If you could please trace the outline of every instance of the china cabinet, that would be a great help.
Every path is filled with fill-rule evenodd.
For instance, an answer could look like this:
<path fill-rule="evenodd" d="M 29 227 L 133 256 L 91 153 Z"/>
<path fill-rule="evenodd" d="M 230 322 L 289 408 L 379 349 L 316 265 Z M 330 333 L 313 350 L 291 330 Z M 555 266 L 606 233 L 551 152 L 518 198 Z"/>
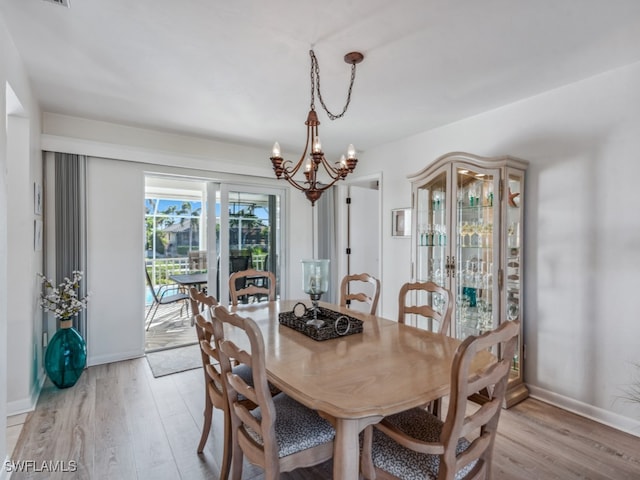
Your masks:
<path fill-rule="evenodd" d="M 452 295 L 454 306 L 449 334 L 461 339 L 496 328 L 502 321 L 519 319 L 521 323 L 520 339 L 516 354 L 513 359 L 505 405 L 509 407 L 529 396 L 523 380 L 523 372 L 525 347 L 522 340 L 523 322 L 523 235 L 524 187 L 527 162 L 508 156 L 489 158 L 457 152 L 444 155 L 422 170 L 408 177 L 412 186 L 412 281 L 432 281 L 448 289 Z M 437 310 L 443 309 L 439 297 L 425 292 L 418 292 L 416 301 L 430 304 Z M 413 323 L 422 328 L 435 329 L 430 319 L 414 318 Z"/>

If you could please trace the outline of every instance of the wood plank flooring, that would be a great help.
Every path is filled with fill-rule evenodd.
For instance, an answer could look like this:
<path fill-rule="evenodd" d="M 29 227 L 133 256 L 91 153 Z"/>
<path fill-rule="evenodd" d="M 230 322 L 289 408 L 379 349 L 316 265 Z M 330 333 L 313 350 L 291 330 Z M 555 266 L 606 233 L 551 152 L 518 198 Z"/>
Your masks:
<path fill-rule="evenodd" d="M 76 387 L 59 391 L 47 381 L 35 411 L 29 414 L 13 454 L 12 460 L 33 460 L 39 466 L 44 461 L 77 461 L 77 472 L 14 472 L 11 479 L 178 479 L 193 480 L 218 478 L 221 453 L 221 414 L 214 410 L 214 427 L 203 455 L 195 454 L 200 435 L 204 400 L 202 370 L 198 369 L 154 379 L 145 358 L 87 368 Z M 640 439 L 532 399 L 502 412 L 494 454 L 493 480 L 533 479 L 606 479 L 611 480 L 640 479 Z M 285 479 L 296 480 L 331 479 L 331 461 L 314 468 L 302 469 L 281 476 Z M 247 465 L 244 470 L 243 479 L 263 479 L 261 469 Z"/>

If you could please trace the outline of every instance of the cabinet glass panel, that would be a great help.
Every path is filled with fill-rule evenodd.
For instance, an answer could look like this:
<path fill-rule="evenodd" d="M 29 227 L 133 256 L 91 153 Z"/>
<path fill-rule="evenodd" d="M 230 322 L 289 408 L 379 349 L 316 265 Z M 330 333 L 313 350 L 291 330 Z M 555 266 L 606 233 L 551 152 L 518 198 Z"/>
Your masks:
<path fill-rule="evenodd" d="M 446 257 L 448 238 L 447 205 L 447 175 L 444 171 L 437 174 L 424 185 L 417 189 L 416 232 L 417 251 L 415 280 L 419 282 L 431 281 L 447 288 L 447 266 Z M 444 303 L 441 295 L 418 291 L 416 300 L 417 304 L 429 304 L 438 312 L 442 312 Z M 415 316 L 407 322 L 421 328 L 437 331 L 440 326 L 435 322 L 420 316 Z"/>
<path fill-rule="evenodd" d="M 445 266 L 445 254 L 447 242 L 446 205 L 445 199 L 446 195 L 446 173 L 442 172 L 431 182 L 418 190 L 417 229 L 418 253 L 418 263 L 416 275 L 416 281 L 423 282 L 432 281 L 443 287 L 446 273 Z"/>
<path fill-rule="evenodd" d="M 496 185 L 496 179 L 494 175 L 465 168 L 456 167 L 456 196 L 457 202 L 455 219 L 457 230 L 457 240 L 455 253 L 456 265 L 455 293 L 456 305 L 456 336 L 461 339 L 493 329 L 497 322 L 494 307 L 495 274 L 494 263 L 496 253 L 494 229 L 497 217 L 494 202 L 494 189 Z"/>
<path fill-rule="evenodd" d="M 522 223 L 523 217 L 521 205 L 522 176 L 510 173 L 508 177 L 508 187 L 506 213 L 506 228 L 507 232 L 506 247 L 506 316 L 508 320 L 519 320 L 522 311 L 521 270 L 522 258 L 521 254 L 522 248 Z M 513 360 L 512 371 L 512 377 L 518 377 L 521 369 L 521 359 L 519 354 L 522 350 L 519 345 Z"/>

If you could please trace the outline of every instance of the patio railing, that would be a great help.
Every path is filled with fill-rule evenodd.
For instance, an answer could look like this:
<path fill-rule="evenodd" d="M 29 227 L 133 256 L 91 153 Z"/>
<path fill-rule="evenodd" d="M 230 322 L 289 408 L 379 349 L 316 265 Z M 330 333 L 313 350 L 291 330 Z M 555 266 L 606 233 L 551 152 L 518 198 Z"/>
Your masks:
<path fill-rule="evenodd" d="M 189 261 L 188 257 L 175 257 L 173 258 L 146 259 L 145 264 L 151 276 L 153 282 L 156 286 L 170 283 L 174 283 L 169 279 L 169 275 L 189 273 Z"/>

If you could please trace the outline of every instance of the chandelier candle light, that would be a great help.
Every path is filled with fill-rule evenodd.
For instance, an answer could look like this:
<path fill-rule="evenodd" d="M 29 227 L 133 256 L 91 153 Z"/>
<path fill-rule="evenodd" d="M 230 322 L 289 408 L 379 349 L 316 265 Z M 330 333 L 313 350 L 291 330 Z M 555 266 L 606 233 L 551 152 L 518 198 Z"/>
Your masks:
<path fill-rule="evenodd" d="M 318 62 L 313 50 L 310 50 L 311 64 L 311 98 L 310 109 L 305 124 L 307 128 L 307 136 L 304 150 L 299 160 L 295 165 L 282 157 L 279 143 L 275 142 L 270 159 L 272 163 L 275 174 L 278 179 L 284 178 L 295 188 L 304 192 L 313 207 L 323 192 L 335 184 L 338 180 L 346 178 L 348 174 L 353 172 L 357 164 L 356 151 L 352 144 L 348 147 L 346 156 L 342 155 L 341 159 L 332 165 L 327 161 L 322 150 L 318 129 L 320 124 L 315 109 L 315 94 L 316 90 L 322 106 L 331 120 L 339 119 L 345 114 L 350 102 L 352 89 L 355 78 L 356 64 L 360 63 L 364 57 L 360 52 L 352 52 L 345 55 L 344 61 L 352 65 L 351 70 L 351 77 L 346 104 L 339 115 L 332 114 L 327 108 L 320 93 L 320 78 Z M 311 152 L 303 171 L 304 179 L 297 180 L 294 178 L 303 165 L 307 157 L 307 152 Z M 318 171 L 321 164 L 328 177 L 328 183 L 323 182 L 319 177 Z"/>

